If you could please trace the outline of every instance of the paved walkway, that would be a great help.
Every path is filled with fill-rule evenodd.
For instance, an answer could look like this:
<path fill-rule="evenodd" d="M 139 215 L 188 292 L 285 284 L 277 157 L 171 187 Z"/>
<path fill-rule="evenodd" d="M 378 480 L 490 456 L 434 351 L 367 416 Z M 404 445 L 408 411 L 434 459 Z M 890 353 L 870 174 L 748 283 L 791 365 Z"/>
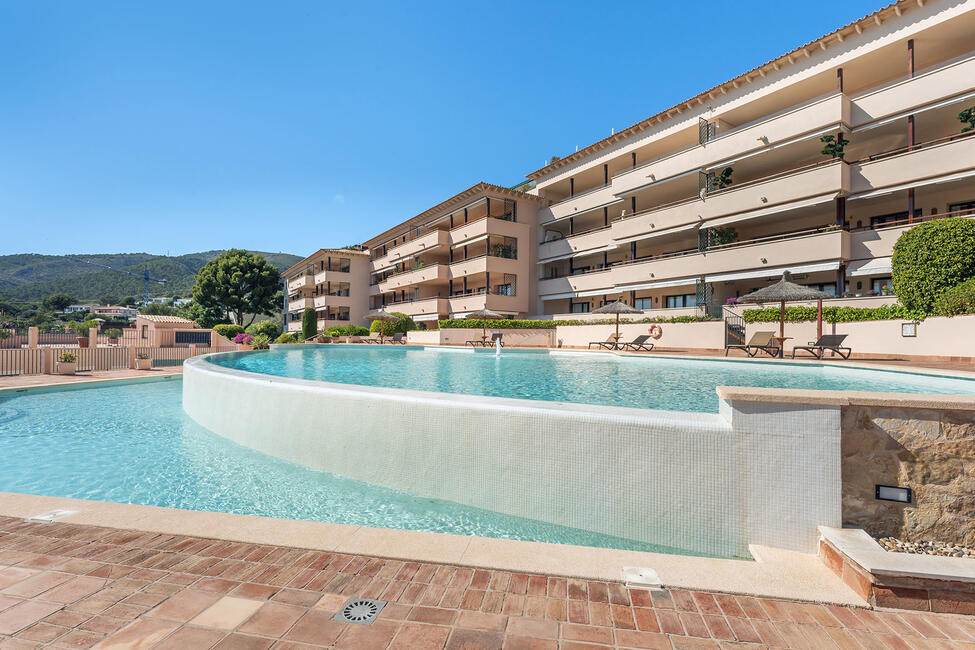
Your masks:
<path fill-rule="evenodd" d="M 0 517 L 0 648 L 201 648 L 242 649 L 330 647 L 369 650 L 376 648 L 518 649 L 649 648 L 902 648 L 975 648 L 975 617 L 868 610 L 674 590 L 627 589 L 621 584 L 403 562 L 370 557 L 59 523 L 34 523 Z M 390 601 L 372 626 L 334 622 L 333 616 L 352 595 Z"/>
<path fill-rule="evenodd" d="M 27 388 L 52 385 L 61 385 L 82 383 L 101 380 L 131 379 L 178 374 L 182 374 L 182 365 L 157 368 L 146 371 L 125 369 L 106 371 L 90 371 L 79 373 L 75 375 L 24 375 L 4 376 L 0 377 L 0 389 L 7 388 Z"/>

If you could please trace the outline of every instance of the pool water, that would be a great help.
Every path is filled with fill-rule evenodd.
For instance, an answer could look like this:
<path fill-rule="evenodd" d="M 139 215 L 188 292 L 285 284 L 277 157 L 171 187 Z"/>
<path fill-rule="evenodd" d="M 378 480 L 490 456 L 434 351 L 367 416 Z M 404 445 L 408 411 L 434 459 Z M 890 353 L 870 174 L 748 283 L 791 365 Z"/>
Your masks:
<path fill-rule="evenodd" d="M 213 364 L 250 372 L 350 384 L 512 398 L 682 411 L 718 412 L 718 400 L 715 390 L 718 385 L 810 389 L 950 394 L 975 394 L 975 380 L 805 363 L 757 362 L 586 354 L 504 350 L 498 357 L 493 349 L 482 351 L 385 345 L 279 347 L 266 352 L 224 354 L 206 358 Z"/>
<path fill-rule="evenodd" d="M 181 409 L 182 380 L 167 380 L 68 390 L 0 394 L 0 491 L 338 523 L 646 551 L 693 554 L 689 552 L 501 514 L 377 486 L 296 465 L 235 444 L 194 423 Z"/>

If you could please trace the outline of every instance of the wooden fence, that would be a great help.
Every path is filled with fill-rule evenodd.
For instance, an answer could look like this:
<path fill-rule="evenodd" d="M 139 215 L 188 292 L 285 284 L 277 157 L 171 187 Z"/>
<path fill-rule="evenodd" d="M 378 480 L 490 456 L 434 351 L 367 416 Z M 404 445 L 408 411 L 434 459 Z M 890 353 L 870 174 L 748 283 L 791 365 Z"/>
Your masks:
<path fill-rule="evenodd" d="M 53 368 L 47 369 L 44 358 L 47 353 L 51 362 L 56 361 L 59 355 L 66 353 L 72 353 L 77 361 L 77 372 L 83 372 L 129 369 L 133 356 L 130 347 L 112 347 L 85 348 L 73 347 L 0 349 L 0 376 L 35 375 L 53 373 Z M 190 357 L 209 353 L 234 351 L 236 347 L 214 347 L 195 346 L 182 348 L 134 347 L 136 357 L 141 353 L 148 354 L 153 361 L 153 367 L 179 366 Z"/>

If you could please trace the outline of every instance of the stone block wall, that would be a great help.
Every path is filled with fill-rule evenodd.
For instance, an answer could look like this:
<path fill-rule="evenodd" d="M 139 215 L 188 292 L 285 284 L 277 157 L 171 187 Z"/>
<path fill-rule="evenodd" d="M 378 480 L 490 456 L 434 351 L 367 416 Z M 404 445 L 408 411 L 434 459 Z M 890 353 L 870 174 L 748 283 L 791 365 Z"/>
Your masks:
<path fill-rule="evenodd" d="M 913 541 L 933 540 L 970 546 L 975 545 L 975 411 L 949 408 L 890 408 L 879 406 L 849 405 L 842 408 L 842 500 L 844 525 L 861 527 L 874 536 L 892 536 Z M 874 493 L 877 484 L 911 487 L 914 501 L 908 504 L 877 500 Z"/>

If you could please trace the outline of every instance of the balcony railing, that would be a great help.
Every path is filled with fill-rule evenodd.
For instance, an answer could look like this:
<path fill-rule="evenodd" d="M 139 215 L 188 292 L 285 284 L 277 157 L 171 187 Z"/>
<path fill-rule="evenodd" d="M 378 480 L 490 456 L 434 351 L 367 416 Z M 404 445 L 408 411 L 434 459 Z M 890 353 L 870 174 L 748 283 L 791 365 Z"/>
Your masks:
<path fill-rule="evenodd" d="M 603 189 L 612 185 L 612 181 L 584 190 L 580 192 L 577 192 L 571 195 L 553 202 L 550 206 L 556 206 L 571 200 L 579 198 Z"/>
<path fill-rule="evenodd" d="M 911 145 L 904 146 L 899 148 L 878 153 L 856 160 L 855 164 L 867 163 L 887 158 L 901 154 L 921 150 L 929 147 L 970 137 L 975 136 L 975 131 L 971 131 L 964 133 L 960 133 Z"/>

